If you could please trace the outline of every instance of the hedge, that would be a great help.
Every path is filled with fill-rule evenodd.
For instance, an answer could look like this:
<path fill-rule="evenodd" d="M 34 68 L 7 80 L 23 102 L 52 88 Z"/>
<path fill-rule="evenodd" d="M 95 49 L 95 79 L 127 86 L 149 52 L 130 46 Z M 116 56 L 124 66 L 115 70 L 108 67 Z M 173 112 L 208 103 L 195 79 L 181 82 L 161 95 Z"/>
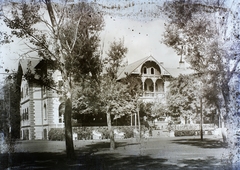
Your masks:
<path fill-rule="evenodd" d="M 72 132 L 77 134 L 77 139 L 80 140 L 88 140 L 92 139 L 92 131 L 95 130 L 96 130 L 102 134 L 102 139 L 109 139 L 109 132 L 107 127 L 105 126 L 101 126 L 103 127 L 74 127 Z M 65 133 L 63 128 L 52 128 L 49 132 L 48 134 L 49 140 L 56 141 L 61 141 L 65 140 Z M 116 129 L 117 129 L 121 132 L 124 132 L 125 134 L 125 138 L 133 138 L 134 136 L 134 131 L 133 133 L 134 127 L 128 126 L 114 126 L 111 128 Z M 143 134 L 147 130 L 145 127 L 144 127 L 141 128 Z"/>
<path fill-rule="evenodd" d="M 200 134 L 200 130 L 175 130 L 175 136 L 196 136 L 194 135 L 199 136 Z M 203 133 L 204 135 L 206 131 L 207 133 L 207 135 L 212 135 L 212 131 L 211 130 L 207 130 L 205 131 L 204 129 Z"/>
<path fill-rule="evenodd" d="M 174 132 L 175 136 L 191 136 L 200 135 L 200 131 L 198 130 L 175 130 L 175 134 Z"/>
<path fill-rule="evenodd" d="M 65 132 L 64 128 L 51 128 L 48 134 L 49 140 L 56 141 L 61 141 L 65 140 Z"/>

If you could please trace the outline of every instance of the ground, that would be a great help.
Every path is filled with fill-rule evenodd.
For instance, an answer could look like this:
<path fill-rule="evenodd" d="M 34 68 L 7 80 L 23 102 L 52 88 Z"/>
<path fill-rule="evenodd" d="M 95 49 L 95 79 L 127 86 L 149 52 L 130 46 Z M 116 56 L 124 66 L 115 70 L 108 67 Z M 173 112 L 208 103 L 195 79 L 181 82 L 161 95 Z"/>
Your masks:
<path fill-rule="evenodd" d="M 230 165 L 228 162 L 228 155 L 229 151 L 227 146 L 223 144 L 221 139 L 210 136 L 206 136 L 202 142 L 199 137 L 167 137 L 143 139 L 141 141 L 134 139 L 122 139 L 116 140 L 117 144 L 116 150 L 110 151 L 109 148 L 109 140 L 92 140 L 74 141 L 76 155 L 76 159 L 69 161 L 66 159 L 65 148 L 65 142 L 61 141 L 18 141 L 15 147 L 15 152 L 10 154 L 6 153 L 0 155 L 0 169 L 74 169 L 105 170 L 119 170 L 134 169 L 138 170 L 171 169 L 217 169 L 238 169 L 236 165 Z"/>

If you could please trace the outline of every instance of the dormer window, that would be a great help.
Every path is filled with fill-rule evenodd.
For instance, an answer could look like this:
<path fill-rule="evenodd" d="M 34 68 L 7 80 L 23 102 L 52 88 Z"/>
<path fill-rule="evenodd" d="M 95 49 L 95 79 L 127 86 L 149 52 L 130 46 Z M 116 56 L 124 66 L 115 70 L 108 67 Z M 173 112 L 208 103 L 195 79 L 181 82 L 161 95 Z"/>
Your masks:
<path fill-rule="evenodd" d="M 154 68 L 151 68 L 151 74 L 154 74 Z"/>
<path fill-rule="evenodd" d="M 146 74 L 147 74 L 147 68 L 145 66 L 143 69 L 143 73 Z"/>

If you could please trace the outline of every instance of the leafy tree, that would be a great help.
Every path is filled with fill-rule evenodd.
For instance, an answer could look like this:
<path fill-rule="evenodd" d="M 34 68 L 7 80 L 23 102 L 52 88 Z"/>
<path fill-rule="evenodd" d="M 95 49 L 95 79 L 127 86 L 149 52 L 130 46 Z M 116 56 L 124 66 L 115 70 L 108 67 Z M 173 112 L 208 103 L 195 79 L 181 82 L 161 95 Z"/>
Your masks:
<path fill-rule="evenodd" d="M 151 110 L 151 114 L 149 115 L 149 119 L 152 120 L 157 119 L 161 117 L 169 116 L 170 112 L 166 104 L 167 103 L 161 103 L 157 101 L 155 101 L 152 103 Z"/>
<path fill-rule="evenodd" d="M 4 16 L 4 20 L 7 26 L 12 30 L 12 34 L 19 38 L 27 41 L 29 50 L 25 55 L 34 55 L 33 51 L 42 59 L 48 63 L 54 63 L 49 65 L 47 69 L 60 70 L 63 81 L 63 87 L 62 91 L 65 97 L 65 113 L 64 113 L 66 148 L 68 158 L 74 158 L 74 150 L 72 138 L 71 116 L 72 114 L 72 92 L 74 81 L 76 82 L 83 77 L 87 75 L 94 79 L 96 79 L 101 69 L 99 54 L 97 54 L 99 38 L 99 32 L 102 28 L 103 24 L 103 19 L 101 13 L 97 12 L 96 8 L 86 3 L 72 4 L 71 5 L 60 3 L 59 4 L 53 3 L 49 0 L 44 0 L 44 1 L 32 3 L 16 3 L 12 5 L 11 12 L 6 13 Z M 52 79 L 51 74 L 43 74 L 39 73 L 38 76 L 27 76 L 27 78 L 35 79 L 38 77 L 38 83 L 40 79 L 43 86 L 52 87 L 54 86 L 48 82 Z M 9 10 L 9 6 L 5 9 Z"/>
<path fill-rule="evenodd" d="M 108 53 L 108 57 L 106 57 L 103 61 L 105 65 L 106 70 L 102 70 L 104 71 L 97 81 L 84 81 L 84 85 L 81 90 L 78 91 L 78 96 L 75 105 L 75 109 L 78 113 L 83 114 L 105 114 L 107 119 L 107 124 L 109 132 L 110 142 L 110 149 L 115 149 L 114 133 L 112 127 L 112 118 L 117 119 L 128 114 L 130 114 L 135 111 L 135 106 L 133 102 L 128 88 L 128 84 L 121 82 L 117 81 L 117 72 L 122 65 L 123 58 L 125 57 L 125 53 L 127 52 L 127 48 L 124 47 L 123 42 L 119 41 L 120 42 L 114 42 L 110 45 L 110 49 Z"/>
<path fill-rule="evenodd" d="M 167 97 L 167 104 L 172 117 L 177 117 L 175 116 L 180 117 L 179 116 L 184 118 L 187 117 L 192 117 L 195 112 L 196 114 L 197 107 L 199 104 L 199 96 L 200 98 L 199 89 L 199 82 L 195 79 L 189 76 L 180 75 L 179 77 L 172 80 L 169 86 L 169 91 Z"/>
<path fill-rule="evenodd" d="M 238 71 L 240 59 L 239 54 L 239 31 L 238 26 L 240 18 L 239 13 L 238 15 L 239 5 L 234 1 L 228 1 L 228 3 L 219 0 L 213 1 L 198 1 L 192 0 L 188 1 L 182 0 L 175 0 L 177 1 L 166 2 L 161 9 L 167 18 L 168 22 L 166 25 L 166 30 L 164 34 L 164 43 L 176 50 L 177 53 L 185 56 L 186 61 L 191 65 L 192 69 L 196 70 L 202 78 L 204 90 L 203 91 L 208 93 L 202 94 L 208 96 L 208 99 L 214 99 L 215 106 L 217 107 L 223 117 L 226 119 L 229 130 L 229 134 L 231 136 L 230 132 L 234 132 L 237 124 L 235 113 L 237 112 L 233 106 L 232 108 L 233 102 L 232 98 L 236 95 L 236 88 L 231 87 L 236 78 L 238 79 L 236 75 Z M 223 134 L 224 140 L 227 134 Z"/>
<path fill-rule="evenodd" d="M 200 100 L 204 101 L 204 105 L 203 112 L 206 113 L 206 117 L 207 115 L 207 110 L 211 107 L 204 96 L 202 95 L 203 91 L 202 93 L 203 88 L 201 84 L 201 80 L 198 77 L 198 75 L 180 75 L 180 76 L 172 80 L 169 86 L 169 91 L 167 95 L 167 106 L 171 116 L 176 117 L 180 117 L 181 121 L 181 123 L 185 123 L 186 119 L 190 122 L 196 121 L 199 120 L 199 116 Z"/>
<path fill-rule="evenodd" d="M 136 110 L 135 106 L 128 92 L 127 85 L 122 84 L 122 83 L 112 79 L 106 75 L 101 82 L 100 91 L 99 95 L 101 104 L 101 111 L 106 114 L 107 118 L 107 123 L 110 136 L 110 149 L 115 149 L 114 135 L 112 127 L 111 115 L 114 115 L 114 119 L 117 119 L 128 114 L 129 115 Z"/>

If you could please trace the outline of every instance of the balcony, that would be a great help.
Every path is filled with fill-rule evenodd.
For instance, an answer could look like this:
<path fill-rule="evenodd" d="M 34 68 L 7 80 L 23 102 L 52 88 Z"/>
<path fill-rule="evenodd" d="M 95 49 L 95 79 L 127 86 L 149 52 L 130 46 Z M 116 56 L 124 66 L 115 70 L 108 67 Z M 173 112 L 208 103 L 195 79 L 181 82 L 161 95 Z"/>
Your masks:
<path fill-rule="evenodd" d="M 165 97 L 165 93 L 163 92 L 144 92 L 142 98 L 147 98 L 145 99 L 150 98 L 157 98 L 161 99 Z"/>

